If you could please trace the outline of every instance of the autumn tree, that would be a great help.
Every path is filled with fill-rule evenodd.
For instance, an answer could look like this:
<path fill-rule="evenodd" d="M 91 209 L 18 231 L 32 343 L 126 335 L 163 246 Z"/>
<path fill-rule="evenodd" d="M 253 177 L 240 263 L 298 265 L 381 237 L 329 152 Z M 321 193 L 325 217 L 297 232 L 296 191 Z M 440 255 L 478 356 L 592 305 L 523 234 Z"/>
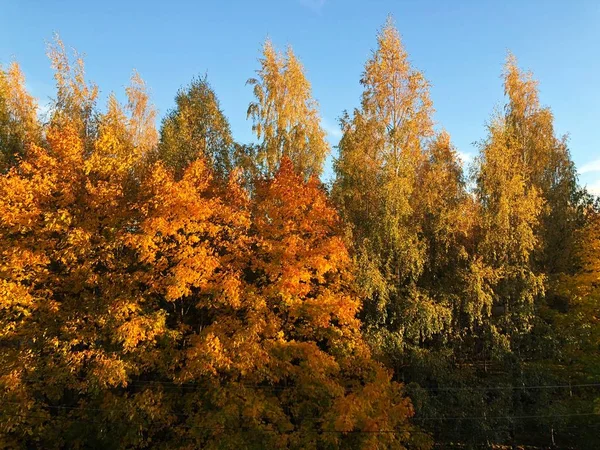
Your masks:
<path fill-rule="evenodd" d="M 535 299 L 544 292 L 544 275 L 532 267 L 533 255 L 540 244 L 536 233 L 544 203 L 538 190 L 528 182 L 528 172 L 517 150 L 508 143 L 503 122 L 501 118 L 490 124 L 490 135 L 483 148 L 478 179 L 478 195 L 483 206 L 482 215 L 483 239 L 478 250 L 486 264 L 493 269 L 495 273 L 490 280 L 493 285 L 494 296 L 492 302 L 486 308 L 488 316 L 494 306 L 501 309 L 502 332 L 498 336 L 499 344 L 507 350 L 510 349 L 510 341 L 505 341 L 505 334 L 525 332 L 529 330 L 533 316 Z M 501 331 L 494 327 L 494 332 Z"/>
<path fill-rule="evenodd" d="M 489 424 L 460 422 L 460 426 L 469 430 L 468 437 L 442 425 L 428 429 L 440 440 L 450 442 L 458 439 L 476 444 L 489 440 L 510 442 L 528 435 L 540 441 L 559 431 L 567 437 L 575 422 L 548 416 L 570 410 L 589 410 L 589 405 L 578 403 L 582 397 L 558 391 L 550 395 L 530 389 L 517 396 L 501 389 L 489 390 L 484 386 L 523 385 L 559 385 L 572 377 L 560 370 L 565 348 L 560 332 L 555 329 L 564 306 L 564 296 L 558 292 L 556 280 L 562 278 L 561 272 L 575 270 L 578 256 L 574 245 L 577 228 L 584 222 L 573 165 L 564 138 L 555 137 L 550 109 L 540 107 L 536 82 L 517 68 L 515 57 L 509 56 L 504 71 L 504 88 L 507 99 L 504 109 L 493 116 L 488 126 L 488 136 L 480 145 L 481 152 L 474 165 L 474 198 L 463 197 L 462 205 L 454 209 L 456 232 L 449 234 L 442 227 L 430 234 L 431 227 L 439 223 L 440 218 L 450 219 L 452 215 L 435 216 L 423 202 L 419 209 L 428 215 L 423 228 L 430 251 L 439 248 L 439 240 L 454 239 L 452 264 L 435 275 L 445 274 L 447 283 L 438 278 L 437 283 L 453 302 L 452 327 L 444 333 L 449 338 L 435 358 L 413 359 L 405 371 L 417 384 L 410 386 L 410 394 L 418 408 L 417 414 L 439 415 L 508 416 L 538 415 L 542 417 L 511 425 L 497 420 Z M 445 184 L 448 179 L 439 171 L 434 184 L 423 183 L 424 200 L 440 189 L 445 193 L 457 192 Z M 422 387 L 439 383 L 449 386 L 482 386 L 471 390 L 467 388 L 430 393 Z M 425 265 L 423 282 L 430 278 L 429 267 L 437 267 L 446 260 L 446 255 L 436 254 Z M 430 160 L 425 166 L 426 175 L 436 146 L 439 155 L 439 141 L 430 151 Z M 445 201 L 438 197 L 434 204 L 443 205 L 438 212 L 446 211 Z M 455 198 L 452 194 L 444 198 L 451 200 Z M 445 353 L 448 359 L 438 357 Z"/>
<path fill-rule="evenodd" d="M 234 149 L 234 144 L 228 120 L 223 114 L 216 96 L 206 77 L 193 80 L 189 86 L 179 91 L 175 99 L 176 107 L 168 113 L 162 123 L 160 143 L 157 156 L 179 176 L 190 163 L 199 158 L 205 159 L 216 175 L 226 180 L 235 164 Z"/>
<path fill-rule="evenodd" d="M 25 89 L 25 78 L 18 63 L 14 62 L 5 70 L 0 65 L 0 172 L 5 172 L 24 156 L 27 145 L 35 143 L 39 144 L 41 139 L 41 127 L 37 118 L 37 104 L 35 100 Z"/>
<path fill-rule="evenodd" d="M 80 421 L 102 420 L 97 413 L 94 420 L 89 409 L 97 409 L 106 398 L 106 389 L 126 386 L 130 370 L 136 372 L 136 344 L 130 345 L 130 340 L 142 347 L 136 326 L 155 320 L 150 328 L 160 330 L 161 314 L 139 319 L 147 311 L 138 302 L 135 281 L 128 272 L 134 262 L 128 255 L 120 235 L 132 210 L 125 198 L 118 176 L 87 166 L 82 141 L 76 128 L 63 124 L 60 129 L 53 127 L 46 131 L 50 150 L 33 147 L 27 159 L 2 179 L 2 214 L 5 219 L 2 229 L 2 278 L 8 289 L 3 289 L 3 347 L 11 350 L 3 353 L 2 378 L 4 386 L 5 413 L 12 419 L 4 424 L 10 429 L 8 447 L 20 442 L 47 448 L 60 448 L 65 439 L 90 441 L 92 434 L 84 434 Z M 142 335 L 153 339 L 149 329 Z"/>
<path fill-rule="evenodd" d="M 480 154 L 473 167 L 475 204 L 475 213 L 470 243 L 472 256 L 462 279 L 466 282 L 463 297 L 462 345 L 455 348 L 456 359 L 471 361 L 467 368 L 457 372 L 452 383 L 503 385 L 517 382 L 525 386 L 531 384 L 560 384 L 548 370 L 542 371 L 533 361 L 539 361 L 551 353 L 553 337 L 547 322 L 540 315 L 548 285 L 549 260 L 543 261 L 553 249 L 548 237 L 551 232 L 546 229 L 545 214 L 552 214 L 556 222 L 552 226 L 563 231 L 571 226 L 570 219 L 573 181 L 570 162 L 564 141 L 554 138 L 550 111 L 539 106 L 535 84 L 529 75 L 521 75 L 513 58 L 509 56 L 504 73 L 504 85 L 507 101 L 505 108 L 496 112 L 488 124 L 488 136 L 480 144 Z M 533 391 L 525 391 L 522 397 L 501 390 L 492 395 L 483 388 L 462 398 L 458 393 L 451 400 L 461 402 L 460 410 L 468 410 L 474 416 L 494 413 L 499 416 L 542 415 L 552 411 L 553 399 Z M 515 440 L 515 435 L 536 434 L 540 437 L 550 434 L 552 426 L 540 418 L 517 424 L 497 423 L 489 429 L 474 423 L 468 437 L 476 444 L 492 437 L 497 442 Z M 452 440 L 451 430 L 441 427 L 435 434 Z M 450 396 L 437 394 L 439 400 Z"/>
<path fill-rule="evenodd" d="M 307 184 L 286 158 L 274 179 L 261 181 L 251 201 L 233 176 L 228 185 L 215 184 L 206 163 L 201 158 L 190 165 L 179 180 L 157 163 L 142 190 L 146 194 L 138 208 L 143 214 L 138 229 L 128 238 L 140 257 L 139 278 L 145 285 L 144 296 L 160 301 L 169 331 L 163 338 L 164 349 L 157 356 L 159 369 L 146 386 L 160 389 L 163 415 L 163 438 L 171 444 L 192 442 L 204 448 L 220 448 L 224 445 L 248 448 L 304 448 L 320 445 L 363 448 L 376 445 L 399 449 L 407 440 L 420 447 L 429 446 L 427 437 L 416 432 L 407 420 L 413 410 L 398 385 L 390 381 L 390 373 L 371 360 L 369 351 L 362 340 L 356 315 L 359 303 L 352 293 L 348 254 L 339 235 L 337 218 L 315 178 Z"/>
<path fill-rule="evenodd" d="M 130 85 L 125 89 L 127 100 L 125 105 L 120 104 L 114 93 L 109 95 L 106 113 L 96 113 L 96 135 L 92 147 L 92 151 L 87 160 L 88 170 L 101 170 L 102 165 L 107 163 L 111 166 L 106 169 L 110 172 L 118 172 L 122 176 L 137 169 L 149 158 L 156 148 L 158 137 L 155 122 L 157 111 L 151 103 L 145 84 L 138 73 L 134 72 L 131 78 Z"/>
<path fill-rule="evenodd" d="M 311 86 L 304 73 L 304 68 L 289 46 L 284 56 L 276 50 L 270 40 L 266 40 L 260 62 L 261 68 L 257 71 L 258 77 L 249 79 L 247 83 L 253 86 L 256 100 L 249 105 L 247 116 L 253 120 L 253 130 L 260 142 L 257 150 L 255 163 L 266 175 L 272 175 L 277 172 L 282 158 L 289 157 L 297 170 L 307 176 L 313 175 L 320 176 L 325 158 L 330 151 L 325 132 L 321 126 L 317 103 L 311 96 Z"/>
<path fill-rule="evenodd" d="M 538 231 L 540 247 L 534 259 L 540 269 L 551 274 L 565 272 L 572 263 L 573 238 L 577 225 L 577 187 L 576 172 L 568 150 L 566 137 L 557 137 L 554 129 L 553 115 L 549 107 L 541 107 L 538 93 L 537 82 L 530 73 L 520 70 L 515 57 L 509 53 L 504 71 L 504 89 L 507 100 L 504 112 L 504 120 L 507 134 L 506 139 L 522 161 L 527 172 L 527 183 L 536 188 L 545 202 L 540 218 L 540 226 Z"/>
<path fill-rule="evenodd" d="M 227 186 L 213 184 L 206 164 L 201 159 L 188 166 L 179 182 L 159 165 L 148 182 L 148 206 L 134 242 L 147 265 L 149 293 L 164 299 L 173 341 L 165 352 L 165 378 L 172 386 L 165 398 L 178 414 L 169 431 L 169 442 L 191 442 L 203 448 L 241 447 L 246 448 L 308 448 L 318 446 L 338 448 L 369 448 L 375 444 L 387 448 L 401 448 L 408 441 L 425 448 L 430 442 L 407 422 L 412 410 L 399 385 L 390 381 L 390 374 L 370 358 L 369 351 L 361 337 L 357 313 L 359 304 L 352 292 L 348 254 L 338 233 L 337 218 L 315 178 L 307 183 L 286 158 L 274 178 L 259 182 L 251 201 L 233 177 Z"/>
<path fill-rule="evenodd" d="M 416 446 L 426 445 L 405 421 L 411 413 L 411 405 L 401 398 L 401 392 L 384 369 L 371 360 L 370 352 L 362 339 L 357 315 L 360 303 L 353 292 L 350 259 L 341 235 L 337 215 L 327 200 L 318 180 L 314 176 L 306 182 L 296 173 L 292 161 L 285 158 L 274 179 L 258 183 L 253 210 L 253 230 L 257 237 L 256 249 L 251 265 L 251 276 L 256 294 L 265 301 L 269 313 L 268 324 L 277 324 L 278 328 L 272 338 L 272 378 L 279 385 L 295 386 L 284 396 L 280 397 L 283 409 L 289 411 L 288 418 L 295 427 L 289 436 L 293 448 L 305 448 L 317 444 L 348 448 L 369 448 L 373 445 L 399 449 L 410 438 Z M 397 431 L 387 436 L 376 433 L 386 429 Z M 322 418 L 316 424 L 310 417 Z"/>
<path fill-rule="evenodd" d="M 507 102 L 503 113 L 498 113 L 489 124 L 489 137 L 482 144 L 482 151 L 477 174 L 477 190 L 482 206 L 482 223 L 484 236 L 479 252 L 489 266 L 495 270 L 495 305 L 503 309 L 502 317 L 512 316 L 511 322 L 523 332 L 531 326 L 534 314 L 533 307 L 535 299 L 543 296 L 548 286 L 548 277 L 564 271 L 573 266 L 573 237 L 577 226 L 576 177 L 565 139 L 555 137 L 551 110 L 540 106 L 536 84 L 530 73 L 521 73 L 513 56 L 509 55 L 505 66 L 504 85 Z"/>
<path fill-rule="evenodd" d="M 427 187 L 420 178 L 427 160 L 426 152 L 427 144 L 433 134 L 432 103 L 429 97 L 429 85 L 422 73 L 412 68 L 392 20 L 390 18 L 377 36 L 377 47 L 372 56 L 366 63 L 361 83 L 364 89 L 360 108 L 342 118 L 343 136 L 339 146 L 339 159 L 335 162 L 336 178 L 333 194 L 339 206 L 341 214 L 347 223 L 355 249 L 359 280 L 366 299 L 365 310 L 367 321 L 373 328 L 381 345 L 397 355 L 402 354 L 407 346 L 420 345 L 421 341 L 442 330 L 450 319 L 450 310 L 446 301 L 439 302 L 417 286 L 427 263 L 427 244 L 422 237 L 423 218 L 419 198 Z"/>
<path fill-rule="evenodd" d="M 83 140 L 85 151 L 89 154 L 96 132 L 96 104 L 98 96 L 98 86 L 85 80 L 85 66 L 83 56 L 73 50 L 72 57 L 68 52 L 59 36 L 55 35 L 54 42 L 48 45 L 47 53 L 54 71 L 54 77 L 56 85 L 56 97 L 53 101 L 53 105 L 51 109 L 50 121 L 60 126 L 63 122 L 69 123 L 74 126 Z"/>
<path fill-rule="evenodd" d="M 70 105 L 56 104 L 50 124 L 44 130 L 46 145 L 29 145 L 21 163 L 0 179 L 0 213 L 2 217 L 0 255 L 2 327 L 2 368 L 0 374 L 3 419 L 2 444 L 10 448 L 42 447 L 61 448 L 67 445 L 114 446 L 112 439 L 119 439 L 122 445 L 140 445 L 137 434 L 110 436 L 105 431 L 113 409 L 127 411 L 142 420 L 146 417 L 142 404 L 153 401 L 152 393 L 135 391 L 122 395 L 114 395 L 127 387 L 131 377 L 154 364 L 150 355 L 156 337 L 165 333 L 165 314 L 142 300 L 134 269 L 136 265 L 135 253 L 128 249 L 127 234 L 135 228 L 136 216 L 127 182 L 131 174 L 131 155 L 147 141 L 139 139 L 138 117 L 148 117 L 149 111 L 140 111 L 129 119 L 112 98 L 107 113 L 96 117 L 97 132 L 93 136 L 82 133 L 82 117 L 70 113 Z"/>

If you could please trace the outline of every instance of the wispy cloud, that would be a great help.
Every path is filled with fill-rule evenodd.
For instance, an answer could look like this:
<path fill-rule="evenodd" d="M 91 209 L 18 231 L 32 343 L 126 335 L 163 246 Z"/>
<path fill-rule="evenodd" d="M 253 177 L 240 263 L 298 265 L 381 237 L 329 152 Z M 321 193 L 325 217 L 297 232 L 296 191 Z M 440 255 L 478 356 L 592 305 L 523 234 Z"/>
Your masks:
<path fill-rule="evenodd" d="M 599 159 L 592 161 L 585 164 L 579 168 L 578 173 L 583 174 L 593 172 L 599 172 L 600 170 L 600 159 Z"/>
<path fill-rule="evenodd" d="M 326 0 L 299 0 L 300 4 L 305 7 L 309 9 L 315 13 L 320 14 Z"/>
<path fill-rule="evenodd" d="M 333 124 L 327 120 L 326 119 L 322 119 L 321 121 L 321 125 L 330 138 L 334 138 L 338 139 L 342 137 L 342 132 L 338 124 Z"/>

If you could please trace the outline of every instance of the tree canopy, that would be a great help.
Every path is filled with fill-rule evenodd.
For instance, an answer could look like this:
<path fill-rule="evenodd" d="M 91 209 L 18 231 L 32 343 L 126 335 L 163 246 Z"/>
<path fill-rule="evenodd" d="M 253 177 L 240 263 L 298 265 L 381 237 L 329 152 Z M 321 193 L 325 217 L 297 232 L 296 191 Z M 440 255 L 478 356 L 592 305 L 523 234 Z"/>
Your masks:
<path fill-rule="evenodd" d="M 237 142 L 208 78 L 195 78 L 175 95 L 175 104 L 156 129 L 158 114 L 144 80 L 134 71 L 122 96 L 110 93 L 105 108 L 99 106 L 99 87 L 87 79 L 83 59 L 56 38 L 48 52 L 57 88 L 47 117 L 41 118 L 18 63 L 0 67 L 0 448 L 365 449 L 501 448 L 505 445 L 597 449 L 600 411 L 600 202 L 579 186 L 567 139 L 556 135 L 551 109 L 541 105 L 537 82 L 509 53 L 503 72 L 505 105 L 490 116 L 476 160 L 467 169 L 449 133 L 434 123 L 429 81 L 413 65 L 391 18 L 377 34 L 375 48 L 363 67 L 360 106 L 340 117 L 342 131 L 331 186 L 320 180 L 330 148 L 305 71 L 291 48 L 280 54 L 269 40 L 264 45 L 256 78 L 249 80 L 255 99 L 246 111 L 258 142 Z"/>

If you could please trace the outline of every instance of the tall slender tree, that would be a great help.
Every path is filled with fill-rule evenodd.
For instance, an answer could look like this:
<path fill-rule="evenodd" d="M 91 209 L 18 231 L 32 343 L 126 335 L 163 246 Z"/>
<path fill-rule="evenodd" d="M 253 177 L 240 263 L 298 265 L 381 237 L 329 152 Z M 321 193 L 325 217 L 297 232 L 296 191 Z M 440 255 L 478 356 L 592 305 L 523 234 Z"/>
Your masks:
<path fill-rule="evenodd" d="M 304 68 L 289 46 L 284 56 L 278 53 L 269 39 L 264 45 L 260 62 L 261 68 L 257 71 L 258 77 L 249 79 L 247 83 L 253 85 L 256 100 L 249 105 L 247 116 L 253 120 L 253 130 L 260 142 L 256 156 L 258 165 L 264 174 L 271 175 L 277 172 L 282 159 L 287 156 L 292 161 L 296 170 L 307 175 L 320 175 L 324 161 L 330 149 L 325 132 L 321 126 L 317 103 L 311 96 L 311 86 L 304 73 Z"/>
<path fill-rule="evenodd" d="M 551 110 L 540 106 L 537 85 L 531 74 L 521 72 L 514 57 L 509 54 L 504 68 L 504 89 L 507 101 L 504 111 L 497 114 L 491 121 L 488 138 L 482 143 L 477 175 L 477 190 L 482 206 L 483 239 L 479 251 L 486 263 L 496 271 L 495 294 L 497 310 L 503 309 L 501 316 L 523 332 L 530 327 L 534 316 L 533 306 L 535 298 L 541 298 L 548 287 L 547 280 L 555 274 L 562 272 L 573 266 L 573 237 L 576 229 L 578 212 L 576 175 L 564 138 L 560 139 L 555 136 Z"/>
<path fill-rule="evenodd" d="M 364 88 L 360 109 L 342 119 L 343 136 L 339 146 L 339 157 L 335 165 L 337 176 L 333 190 L 343 218 L 349 223 L 359 271 L 358 276 L 367 300 L 365 311 L 369 323 L 385 326 L 376 328 L 387 336 L 390 345 L 400 351 L 406 346 L 416 345 L 442 329 L 449 318 L 448 309 L 419 289 L 418 282 L 423 273 L 427 257 L 427 245 L 422 236 L 422 217 L 418 207 L 420 191 L 420 174 L 426 161 L 426 143 L 433 134 L 432 103 L 429 97 L 429 84 L 420 72 L 412 68 L 392 20 L 390 18 L 377 36 L 377 47 L 372 56 L 366 63 L 361 83 Z"/>
<path fill-rule="evenodd" d="M 527 182 L 538 190 L 545 203 L 540 219 L 540 227 L 538 231 L 540 247 L 535 256 L 535 261 L 539 269 L 551 274 L 563 272 L 572 264 L 573 242 L 574 231 L 577 225 L 577 185 L 576 172 L 568 150 L 566 137 L 557 137 L 554 129 L 553 116 L 551 109 L 540 105 L 537 82 L 530 73 L 521 71 L 514 56 L 509 53 L 504 71 L 504 88 L 507 99 L 504 116 L 508 145 L 512 147 L 521 160 L 527 173 Z"/>

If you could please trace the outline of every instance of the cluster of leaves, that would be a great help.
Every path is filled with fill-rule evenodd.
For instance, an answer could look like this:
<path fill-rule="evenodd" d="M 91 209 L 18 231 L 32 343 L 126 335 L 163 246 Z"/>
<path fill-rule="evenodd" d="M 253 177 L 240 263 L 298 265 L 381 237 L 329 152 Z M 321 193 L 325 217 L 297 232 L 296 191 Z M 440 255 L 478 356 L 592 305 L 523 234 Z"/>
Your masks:
<path fill-rule="evenodd" d="M 600 370 L 600 209 L 579 186 L 565 138 L 555 136 L 551 110 L 540 105 L 536 83 L 509 55 L 504 74 L 506 105 L 491 118 L 479 155 L 467 176 L 448 132 L 435 133 L 428 81 L 412 64 L 390 19 L 377 36 L 377 47 L 365 65 L 360 107 L 342 116 L 334 182 L 327 191 L 318 178 L 330 149 L 303 68 L 290 48 L 282 55 L 267 41 L 253 85 L 256 99 L 247 110 L 259 143 L 250 145 L 237 144 L 207 78 L 196 79 L 176 95 L 176 107 L 166 115 L 158 132 L 154 125 L 157 115 L 142 79 L 134 72 L 123 105 L 111 94 L 105 113 L 97 108 L 98 88 L 86 80 L 82 58 L 71 58 L 58 38 L 49 52 L 58 88 L 47 122 L 42 124 L 16 63 L 0 73 L 0 448 L 431 448 L 433 438 L 442 445 L 555 444 L 597 449 Z"/>

